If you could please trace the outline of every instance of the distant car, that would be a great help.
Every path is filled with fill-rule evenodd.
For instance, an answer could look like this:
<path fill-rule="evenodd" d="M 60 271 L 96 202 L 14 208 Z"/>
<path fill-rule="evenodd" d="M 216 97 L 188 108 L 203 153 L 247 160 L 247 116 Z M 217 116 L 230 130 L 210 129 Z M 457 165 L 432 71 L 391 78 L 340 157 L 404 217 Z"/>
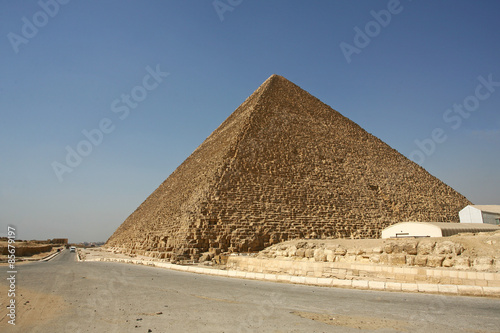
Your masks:
<path fill-rule="evenodd" d="M 76 247 L 72 246 L 70 248 L 70 252 L 76 252 Z"/>

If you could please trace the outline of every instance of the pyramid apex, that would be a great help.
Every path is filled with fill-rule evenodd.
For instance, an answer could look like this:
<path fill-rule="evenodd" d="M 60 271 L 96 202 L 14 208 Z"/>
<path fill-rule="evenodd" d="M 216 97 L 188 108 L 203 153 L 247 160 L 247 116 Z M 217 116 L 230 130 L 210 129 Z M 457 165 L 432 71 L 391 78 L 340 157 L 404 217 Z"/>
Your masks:
<path fill-rule="evenodd" d="M 287 79 L 282 76 L 281 76 L 277 74 L 272 74 L 266 81 L 272 80 L 283 79 L 281 80 L 285 80 L 289 81 Z"/>
<path fill-rule="evenodd" d="M 269 89 L 270 87 L 278 85 L 281 86 L 296 86 L 295 84 L 286 78 L 280 75 L 276 74 L 272 74 L 268 79 L 263 82 L 261 86 L 265 89 Z"/>

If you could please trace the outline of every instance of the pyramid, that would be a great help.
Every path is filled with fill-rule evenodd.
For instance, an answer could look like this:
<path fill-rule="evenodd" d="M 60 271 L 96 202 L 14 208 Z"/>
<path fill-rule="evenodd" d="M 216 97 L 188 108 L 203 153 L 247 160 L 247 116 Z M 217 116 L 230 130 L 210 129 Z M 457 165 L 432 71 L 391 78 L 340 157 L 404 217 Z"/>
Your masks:
<path fill-rule="evenodd" d="M 197 259 L 202 252 L 237 252 L 256 251 L 275 243 L 298 238 L 378 238 L 383 228 L 398 222 L 415 221 L 458 222 L 458 212 L 470 203 L 466 198 L 365 130 L 293 83 L 278 75 L 272 75 L 225 120 L 120 226 L 108 240 L 106 246 L 127 252 L 175 260 L 180 258 Z"/>

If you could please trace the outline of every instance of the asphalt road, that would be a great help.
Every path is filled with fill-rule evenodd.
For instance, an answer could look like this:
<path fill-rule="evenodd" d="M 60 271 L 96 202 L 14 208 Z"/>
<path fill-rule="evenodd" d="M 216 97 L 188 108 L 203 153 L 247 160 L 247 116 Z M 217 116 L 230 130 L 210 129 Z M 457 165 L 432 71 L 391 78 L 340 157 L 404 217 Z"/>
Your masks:
<path fill-rule="evenodd" d="M 0 327 L 1 332 L 173 332 L 420 332 L 500 332 L 500 299 L 367 291 L 285 284 L 200 275 L 157 268 L 116 263 L 94 262 L 77 262 L 75 253 L 64 251 L 50 262 L 39 262 L 18 266 L 16 287 L 34 291 L 46 297 L 38 296 L 27 305 L 50 308 L 58 303 L 49 297 L 60 299 L 56 313 L 51 318 L 37 321 L 30 328 L 9 325 L 3 320 Z M 28 322 L 30 318 L 17 317 L 17 323 Z M 6 279 L 2 278 L 0 284 L 7 285 Z M 4 276 L 8 268 L 1 266 Z"/>

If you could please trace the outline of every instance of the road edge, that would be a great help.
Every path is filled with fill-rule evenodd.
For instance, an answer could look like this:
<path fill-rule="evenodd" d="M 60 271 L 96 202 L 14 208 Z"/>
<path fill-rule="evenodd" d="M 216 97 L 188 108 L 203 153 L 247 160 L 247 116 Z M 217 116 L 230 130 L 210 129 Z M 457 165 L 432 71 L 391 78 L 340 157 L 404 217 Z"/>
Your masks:
<path fill-rule="evenodd" d="M 500 287 L 439 284 L 387 282 L 366 280 L 348 280 L 287 275 L 283 274 L 276 274 L 260 273 L 232 270 L 225 270 L 192 266 L 185 266 L 168 263 L 134 259 L 110 258 L 87 259 L 81 260 L 78 255 L 79 261 L 92 262 L 114 262 L 141 265 L 163 268 L 180 271 L 200 274 L 265 281 L 331 287 L 379 291 L 424 293 L 427 294 L 437 294 L 463 296 L 478 296 L 500 298 Z"/>

